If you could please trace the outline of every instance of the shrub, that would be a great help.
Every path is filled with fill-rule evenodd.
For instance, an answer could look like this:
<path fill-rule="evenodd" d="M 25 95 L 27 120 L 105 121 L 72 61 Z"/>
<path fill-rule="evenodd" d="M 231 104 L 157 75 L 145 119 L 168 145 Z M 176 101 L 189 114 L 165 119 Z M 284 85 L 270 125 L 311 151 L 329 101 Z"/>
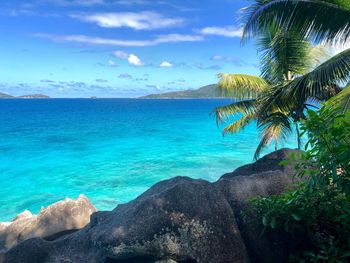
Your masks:
<path fill-rule="evenodd" d="M 296 161 L 297 175 L 306 177 L 306 183 L 299 185 L 297 189 L 277 196 L 252 200 L 253 205 L 252 212 L 258 216 L 265 231 L 284 231 L 292 235 L 303 233 L 310 244 L 306 250 L 290 256 L 290 262 L 350 262 L 350 256 L 350 137 L 350 111 L 339 114 L 326 105 L 318 112 L 308 111 L 308 118 L 302 125 L 302 131 L 308 135 L 308 142 L 300 159 Z"/>

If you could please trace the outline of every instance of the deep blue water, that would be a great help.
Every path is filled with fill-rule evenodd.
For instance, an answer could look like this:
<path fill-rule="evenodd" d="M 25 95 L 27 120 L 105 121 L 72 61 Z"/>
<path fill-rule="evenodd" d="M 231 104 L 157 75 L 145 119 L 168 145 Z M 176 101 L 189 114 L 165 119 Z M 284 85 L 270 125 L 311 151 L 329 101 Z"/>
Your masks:
<path fill-rule="evenodd" d="M 217 128 L 214 117 L 209 115 L 215 106 L 227 104 L 229 100 L 147 100 L 125 99 L 53 99 L 49 100 L 0 100 L 0 221 L 8 220 L 26 208 L 36 213 L 42 207 L 67 197 L 75 198 L 82 192 L 101 210 L 114 208 L 117 204 L 131 200 L 158 181 L 180 175 L 214 181 L 224 173 L 228 172 L 241 165 L 252 161 L 252 157 L 259 140 L 255 125 L 251 125 L 238 134 L 222 137 L 221 128 Z"/>

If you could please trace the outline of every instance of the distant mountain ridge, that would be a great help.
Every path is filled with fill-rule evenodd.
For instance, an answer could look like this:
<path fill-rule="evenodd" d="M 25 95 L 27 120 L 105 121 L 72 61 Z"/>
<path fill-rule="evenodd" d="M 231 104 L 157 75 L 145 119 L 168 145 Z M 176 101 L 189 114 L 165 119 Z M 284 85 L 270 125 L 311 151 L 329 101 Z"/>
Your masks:
<path fill-rule="evenodd" d="M 32 94 L 24 95 L 16 97 L 5 93 L 0 92 L 0 99 L 12 99 L 16 98 L 27 99 L 41 99 L 41 98 L 43 99 L 50 98 L 49 96 L 42 94 Z"/>
<path fill-rule="evenodd" d="M 24 95 L 17 97 L 20 98 L 28 99 L 33 98 L 50 98 L 49 96 L 42 94 L 30 94 L 28 95 Z"/>
<path fill-rule="evenodd" d="M 212 84 L 210 85 L 204 86 L 198 89 L 192 90 L 187 90 L 171 92 L 155 94 L 152 94 L 145 96 L 140 97 L 140 99 L 177 99 L 205 98 L 222 98 L 224 97 L 216 84 Z"/>
<path fill-rule="evenodd" d="M 8 94 L 7 94 L 0 92 L 0 99 L 10 98 L 14 98 L 14 97 Z"/>

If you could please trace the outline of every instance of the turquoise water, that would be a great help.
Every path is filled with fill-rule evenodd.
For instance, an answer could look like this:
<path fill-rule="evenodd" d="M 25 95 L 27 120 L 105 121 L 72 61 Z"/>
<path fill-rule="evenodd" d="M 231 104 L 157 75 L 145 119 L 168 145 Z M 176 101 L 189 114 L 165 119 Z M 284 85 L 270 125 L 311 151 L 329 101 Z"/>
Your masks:
<path fill-rule="evenodd" d="M 238 134 L 222 137 L 221 132 L 210 113 L 215 106 L 227 104 L 229 100 L 159 100 L 103 99 L 94 100 L 82 99 L 54 99 L 50 100 L 0 100 L 0 178 L 1 182 L 0 195 L 0 221 L 9 220 L 26 208 L 37 214 L 41 207 L 68 197 L 75 198 L 81 193 L 85 194 L 99 210 L 113 209 L 117 204 L 126 202 L 134 198 L 158 181 L 176 176 L 187 176 L 214 181 L 224 173 L 229 172 L 241 165 L 252 161 L 252 157 L 259 140 L 255 125 L 250 126 Z M 295 146 L 294 138 L 291 142 L 288 146 Z"/>

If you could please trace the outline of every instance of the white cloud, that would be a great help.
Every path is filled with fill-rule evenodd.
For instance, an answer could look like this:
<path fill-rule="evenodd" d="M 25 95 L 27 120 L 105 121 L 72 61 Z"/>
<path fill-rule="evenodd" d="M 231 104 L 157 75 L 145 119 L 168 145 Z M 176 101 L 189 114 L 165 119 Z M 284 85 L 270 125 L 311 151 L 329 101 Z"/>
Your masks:
<path fill-rule="evenodd" d="M 210 58 L 213 61 L 221 61 L 229 63 L 232 63 L 236 65 L 236 66 L 240 66 L 240 67 L 249 65 L 249 63 L 248 63 L 243 60 L 242 59 L 230 56 L 227 56 L 215 55 Z"/>
<path fill-rule="evenodd" d="M 145 65 L 145 64 L 137 55 L 133 54 L 129 54 L 123 51 L 117 51 L 113 52 L 113 55 L 118 58 L 123 60 L 127 60 L 131 65 L 140 67 Z"/>
<path fill-rule="evenodd" d="M 162 28 L 167 28 L 181 25 L 185 22 L 183 18 L 167 18 L 158 13 L 146 11 L 142 12 L 130 12 L 108 13 L 98 13 L 86 15 L 87 14 L 74 14 L 70 16 L 77 19 L 86 22 L 94 23 L 101 27 L 108 28 L 115 28 L 126 27 L 131 28 L 137 30 L 150 30 Z"/>
<path fill-rule="evenodd" d="M 120 59 L 126 59 L 128 58 L 128 54 L 122 51 L 117 51 L 113 52 L 113 55 Z"/>
<path fill-rule="evenodd" d="M 219 55 L 215 55 L 211 57 L 211 60 L 222 60 L 223 58 L 223 57 Z"/>
<path fill-rule="evenodd" d="M 96 37 L 92 37 L 84 35 L 61 35 L 63 36 L 49 34 L 37 33 L 32 36 L 38 37 L 45 38 L 49 39 L 53 41 L 66 42 L 72 42 L 88 44 L 93 45 L 99 45 L 122 46 L 139 47 L 150 46 L 154 46 L 160 44 L 168 43 L 189 42 L 203 41 L 204 40 L 203 36 L 193 35 L 170 34 L 166 35 L 160 35 L 153 39 L 149 40 L 125 40 L 105 38 Z"/>
<path fill-rule="evenodd" d="M 175 34 L 161 35 L 157 37 L 157 38 L 153 40 L 154 44 L 168 43 L 185 42 L 192 42 L 201 41 L 205 39 L 201 36 L 195 35 L 187 35 L 177 34 L 173 33 Z"/>
<path fill-rule="evenodd" d="M 86 6 L 101 5 L 105 4 L 104 0 L 41 0 L 41 3 L 53 4 L 61 6 Z"/>
<path fill-rule="evenodd" d="M 173 67 L 173 64 L 167 61 L 163 61 L 160 65 L 160 67 L 166 68 L 170 68 Z"/>
<path fill-rule="evenodd" d="M 132 75 L 131 75 L 127 73 L 121 73 L 123 74 L 119 74 L 118 77 L 118 78 L 131 79 L 133 78 Z"/>
<path fill-rule="evenodd" d="M 112 67 L 115 67 L 116 65 L 116 63 L 114 61 L 110 60 L 108 60 L 108 65 Z"/>
<path fill-rule="evenodd" d="M 138 67 L 146 65 L 144 63 L 144 62 L 139 59 L 136 55 L 132 54 L 130 54 L 127 59 L 130 64 L 134 66 L 138 66 Z"/>
<path fill-rule="evenodd" d="M 232 26 L 228 26 L 224 27 L 206 27 L 204 28 L 199 30 L 200 33 L 204 35 L 215 35 L 229 37 L 242 37 L 243 31 L 243 29 Z"/>

